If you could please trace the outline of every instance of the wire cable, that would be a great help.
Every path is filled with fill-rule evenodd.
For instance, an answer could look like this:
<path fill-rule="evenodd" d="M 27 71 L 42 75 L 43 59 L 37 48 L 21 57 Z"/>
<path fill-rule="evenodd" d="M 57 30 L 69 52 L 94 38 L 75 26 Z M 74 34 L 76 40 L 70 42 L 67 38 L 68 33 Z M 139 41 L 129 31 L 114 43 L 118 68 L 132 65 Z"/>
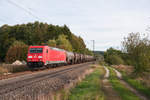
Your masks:
<path fill-rule="evenodd" d="M 21 9 L 33 17 L 39 20 L 42 20 L 40 18 L 35 15 L 29 10 L 22 6 L 19 5 L 21 4 L 18 4 L 15 2 L 11 0 L 7 0 L 8 2 L 9 3 L 15 6 L 20 9 Z"/>

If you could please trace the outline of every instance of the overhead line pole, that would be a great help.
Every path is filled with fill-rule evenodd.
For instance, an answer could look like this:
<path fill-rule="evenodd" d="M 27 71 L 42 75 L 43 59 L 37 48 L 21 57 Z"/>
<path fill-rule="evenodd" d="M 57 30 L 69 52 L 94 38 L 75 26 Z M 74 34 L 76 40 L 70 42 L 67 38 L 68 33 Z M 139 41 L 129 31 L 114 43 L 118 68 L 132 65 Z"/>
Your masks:
<path fill-rule="evenodd" d="M 93 44 L 93 55 L 95 56 L 94 52 L 95 48 L 95 40 L 92 40 Z"/>
<path fill-rule="evenodd" d="M 94 54 L 95 46 L 95 40 L 92 40 L 93 44 L 93 54 L 95 60 L 95 52 Z M 95 64 L 95 62 L 92 63 Z"/>

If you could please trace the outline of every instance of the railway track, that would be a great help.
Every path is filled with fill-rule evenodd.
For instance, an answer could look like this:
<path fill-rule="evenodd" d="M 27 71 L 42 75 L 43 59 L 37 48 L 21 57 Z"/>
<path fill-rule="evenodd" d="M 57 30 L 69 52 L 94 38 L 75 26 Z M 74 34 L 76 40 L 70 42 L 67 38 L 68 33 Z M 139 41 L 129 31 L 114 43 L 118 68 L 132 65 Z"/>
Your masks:
<path fill-rule="evenodd" d="M 22 72 L 19 72 L 11 74 L 5 75 L 0 75 L 0 80 L 6 79 L 19 76 L 27 74 L 31 74 L 33 72 L 31 71 L 26 71 Z"/>
<path fill-rule="evenodd" d="M 78 77 L 78 75 L 82 74 L 85 70 L 85 69 L 89 68 L 91 63 L 86 63 L 82 64 L 72 65 L 65 67 L 63 67 L 59 69 L 55 70 L 56 69 L 52 70 L 42 71 L 42 72 L 25 75 L 18 77 L 16 77 L 4 80 L 0 80 L 0 100 L 13 100 L 11 99 L 20 100 L 27 100 L 25 99 L 37 100 L 37 97 L 40 95 L 49 93 L 50 91 L 54 91 L 59 89 L 63 87 L 65 84 L 70 82 L 70 80 L 73 80 Z"/>

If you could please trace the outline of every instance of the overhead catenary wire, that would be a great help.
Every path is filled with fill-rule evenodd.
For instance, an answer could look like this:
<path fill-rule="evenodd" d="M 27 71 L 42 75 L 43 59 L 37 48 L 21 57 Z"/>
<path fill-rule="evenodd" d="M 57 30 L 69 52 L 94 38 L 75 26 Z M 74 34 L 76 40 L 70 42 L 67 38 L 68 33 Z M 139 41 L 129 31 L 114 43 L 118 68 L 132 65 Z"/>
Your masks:
<path fill-rule="evenodd" d="M 30 15 L 31 16 L 39 20 L 41 20 L 41 18 L 40 18 L 34 14 L 31 12 L 33 11 L 31 11 L 20 4 L 17 3 L 11 0 L 7 0 L 7 2 L 11 4 L 24 11 Z"/>

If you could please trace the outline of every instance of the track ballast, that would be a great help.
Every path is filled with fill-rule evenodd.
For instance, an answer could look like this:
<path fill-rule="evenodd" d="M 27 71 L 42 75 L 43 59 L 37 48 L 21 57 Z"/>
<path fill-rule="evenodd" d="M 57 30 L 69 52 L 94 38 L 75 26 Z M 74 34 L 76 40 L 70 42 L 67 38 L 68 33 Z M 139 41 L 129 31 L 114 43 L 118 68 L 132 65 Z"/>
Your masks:
<path fill-rule="evenodd" d="M 85 64 L 80 64 L 67 66 L 61 67 L 61 68 L 44 71 L 37 73 L 27 75 L 19 76 L 21 77 L 16 77 L 0 81 L 0 100 L 40 100 L 41 97 L 44 97 L 45 94 L 48 97 L 48 96 L 50 92 L 58 90 L 64 87 L 64 85 L 71 82 L 71 80 L 74 80 L 85 71 L 85 69 L 89 68 L 91 63 L 83 63 Z M 47 98 L 47 100 L 50 99 L 48 98 Z"/>

